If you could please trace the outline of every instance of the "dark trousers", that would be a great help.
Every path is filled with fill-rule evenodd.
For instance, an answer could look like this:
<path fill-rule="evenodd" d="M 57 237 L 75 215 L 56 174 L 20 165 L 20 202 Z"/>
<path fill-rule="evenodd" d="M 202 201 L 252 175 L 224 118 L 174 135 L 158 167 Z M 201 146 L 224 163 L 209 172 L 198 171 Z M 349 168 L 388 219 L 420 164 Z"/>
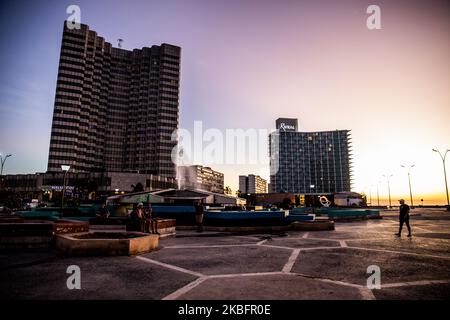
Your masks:
<path fill-rule="evenodd" d="M 204 215 L 202 214 L 196 214 L 195 217 L 197 228 L 197 232 L 203 232 L 203 219 Z"/>
<path fill-rule="evenodd" d="M 405 215 L 405 216 L 400 215 L 399 218 L 400 223 L 399 226 L 399 234 L 401 234 L 403 225 L 405 223 L 407 227 L 409 234 L 411 234 L 411 230 L 409 220 L 409 215 Z"/>

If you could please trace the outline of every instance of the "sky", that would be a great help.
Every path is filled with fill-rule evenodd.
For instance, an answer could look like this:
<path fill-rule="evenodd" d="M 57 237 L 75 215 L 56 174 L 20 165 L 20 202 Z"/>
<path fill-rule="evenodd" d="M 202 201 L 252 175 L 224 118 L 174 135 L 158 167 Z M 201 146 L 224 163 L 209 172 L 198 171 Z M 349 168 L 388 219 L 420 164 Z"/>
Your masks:
<path fill-rule="evenodd" d="M 32 173 L 46 170 L 63 22 L 69 16 L 65 9 L 74 3 L 81 8 L 81 21 L 114 45 L 118 38 L 124 39 L 123 48 L 130 49 L 164 43 L 182 46 L 180 110 L 180 127 L 192 131 L 195 121 L 202 121 L 203 129 L 274 129 L 276 119 L 280 117 L 299 118 L 299 131 L 352 129 L 354 190 L 371 194 L 375 204 L 377 185 L 382 203 L 386 203 L 388 191 L 385 175 L 392 175 L 390 182 L 392 199 L 409 198 L 407 171 L 400 166 L 415 164 L 410 173 L 415 203 L 424 198 L 424 204 L 446 203 L 442 160 L 431 148 L 437 148 L 443 152 L 450 147 L 450 30 L 450 6 L 448 1 L 379 1 L 375 0 L 311 1 L 228 0 L 76 1 L 47 0 L 35 1 L 2 1 L 0 12 L 1 47 L 0 54 L 0 153 L 13 155 L 5 164 L 4 173 Z M 268 166 L 263 163 L 257 165 L 211 165 L 215 169 L 225 173 L 225 185 L 238 190 L 238 174 L 257 173 L 268 179 Z M 381 8 L 381 30 L 368 30 L 366 9 L 372 3 Z"/>

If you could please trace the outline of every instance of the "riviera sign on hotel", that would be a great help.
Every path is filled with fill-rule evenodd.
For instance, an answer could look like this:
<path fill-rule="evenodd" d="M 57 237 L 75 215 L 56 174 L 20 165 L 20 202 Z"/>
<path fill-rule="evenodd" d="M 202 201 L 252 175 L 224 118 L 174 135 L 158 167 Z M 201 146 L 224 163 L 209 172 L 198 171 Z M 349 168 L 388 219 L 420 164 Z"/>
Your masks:
<path fill-rule="evenodd" d="M 280 118 L 276 120 L 276 128 L 277 130 L 286 131 L 297 131 L 298 124 L 298 120 L 294 118 L 295 119 L 289 118 Z"/>

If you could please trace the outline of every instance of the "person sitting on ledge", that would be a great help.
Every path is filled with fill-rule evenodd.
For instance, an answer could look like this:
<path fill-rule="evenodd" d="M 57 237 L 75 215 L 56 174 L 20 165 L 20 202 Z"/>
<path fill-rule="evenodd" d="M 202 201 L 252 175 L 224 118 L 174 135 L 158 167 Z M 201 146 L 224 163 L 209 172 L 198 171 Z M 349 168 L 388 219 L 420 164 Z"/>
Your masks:
<path fill-rule="evenodd" d="M 139 210 L 143 207 L 143 203 L 139 203 L 138 205 L 133 205 L 133 209 L 131 213 L 130 214 L 130 221 L 128 227 L 127 225 L 127 230 L 134 231 L 142 231 L 142 210 Z"/>
<path fill-rule="evenodd" d="M 100 218 L 105 219 L 109 218 L 110 214 L 107 208 L 105 203 L 103 203 L 100 208 L 97 214 L 96 213 L 96 217 Z"/>
<path fill-rule="evenodd" d="M 160 234 L 157 230 L 157 222 L 155 218 L 154 218 L 152 214 L 153 212 L 151 204 L 149 203 L 147 208 L 144 212 L 144 216 L 143 217 L 145 226 L 144 227 L 144 232 L 146 232 L 159 235 Z"/>
<path fill-rule="evenodd" d="M 142 232 L 146 232 L 145 227 L 144 213 L 145 213 L 144 207 L 143 203 L 139 203 L 134 211 L 134 213 L 133 217 L 138 226 L 139 231 Z"/>

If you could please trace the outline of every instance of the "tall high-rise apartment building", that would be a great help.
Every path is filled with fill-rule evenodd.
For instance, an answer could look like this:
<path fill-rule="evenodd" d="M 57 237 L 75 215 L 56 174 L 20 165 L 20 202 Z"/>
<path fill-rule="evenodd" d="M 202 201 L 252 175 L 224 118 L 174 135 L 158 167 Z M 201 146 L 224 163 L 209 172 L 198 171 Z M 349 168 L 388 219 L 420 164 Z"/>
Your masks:
<path fill-rule="evenodd" d="M 316 132 L 297 132 L 297 119 L 280 118 L 276 122 L 276 131 L 270 134 L 269 139 L 270 161 L 271 171 L 269 192 L 287 192 L 308 194 L 309 193 L 329 193 L 350 191 L 351 187 L 351 138 L 349 130 L 340 130 Z"/>
<path fill-rule="evenodd" d="M 71 165 L 71 172 L 136 172 L 168 177 L 176 177 L 175 166 L 171 158 L 171 152 L 177 142 L 171 140 L 172 132 L 178 128 L 181 47 L 165 44 L 131 50 L 114 47 L 86 25 L 81 24 L 79 29 L 70 29 L 64 24 L 58 74 L 49 155 L 48 172 L 61 172 L 61 165 Z"/>

